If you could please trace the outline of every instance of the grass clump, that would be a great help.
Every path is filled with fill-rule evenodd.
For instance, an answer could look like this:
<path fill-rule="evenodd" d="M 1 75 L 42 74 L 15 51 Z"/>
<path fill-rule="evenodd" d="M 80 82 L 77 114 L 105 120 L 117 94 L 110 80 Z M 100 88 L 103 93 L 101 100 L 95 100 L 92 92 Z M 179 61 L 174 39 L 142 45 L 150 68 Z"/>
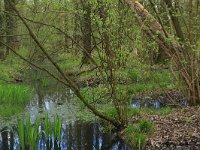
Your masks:
<path fill-rule="evenodd" d="M 31 120 L 29 116 L 26 120 L 20 120 L 17 125 L 17 131 L 19 136 L 20 144 L 22 150 L 28 149 L 33 150 L 37 149 L 38 144 L 41 136 L 44 134 L 46 135 L 46 144 L 47 142 L 49 146 L 50 142 L 55 142 L 55 141 L 60 142 L 61 138 L 62 128 L 62 121 L 58 116 L 54 117 L 54 121 L 51 123 L 49 118 L 48 115 L 46 115 L 44 121 L 40 121 L 40 120 L 38 117 L 33 125 L 31 122 Z M 42 130 L 39 130 L 39 127 L 44 125 L 44 129 L 43 127 Z M 54 141 L 49 141 L 51 140 L 49 139 L 54 139 Z M 53 137 L 55 138 L 50 138 Z"/>
<path fill-rule="evenodd" d="M 0 116 L 7 117 L 8 117 L 21 112 L 24 108 L 27 103 L 31 100 L 33 94 L 32 89 L 28 86 L 24 85 L 6 84 L 0 84 L 0 104 L 1 102 L 0 111 Z"/>
<path fill-rule="evenodd" d="M 23 111 L 24 108 L 20 106 L 10 105 L 3 104 L 1 105 L 0 106 L 0 116 L 3 117 L 9 117 L 13 115 L 18 114 Z"/>
<path fill-rule="evenodd" d="M 17 129 L 19 137 L 21 149 L 24 150 L 28 148 L 28 149 L 33 150 L 37 149 L 38 142 L 39 138 L 38 129 L 39 131 L 39 119 L 36 120 L 34 126 L 32 126 L 30 116 L 26 121 L 22 120 L 19 121 L 17 125 Z"/>
<path fill-rule="evenodd" d="M 53 131 L 54 139 L 57 139 L 55 140 L 60 141 L 61 137 L 62 127 L 62 120 L 57 116 L 55 117 L 54 118 L 53 127 Z"/>
<path fill-rule="evenodd" d="M 32 96 L 32 89 L 31 91 L 30 87 L 23 85 L 18 85 L 10 84 L 6 85 L 2 84 L 4 85 L 0 85 L 0 100 L 1 104 L 14 105 L 14 104 L 25 105 L 27 102 Z"/>
<path fill-rule="evenodd" d="M 147 108 L 141 108 L 140 112 L 145 115 L 145 114 L 154 115 L 158 115 L 165 116 L 171 113 L 172 112 L 172 108 L 168 107 L 164 107 L 159 109 Z"/>
<path fill-rule="evenodd" d="M 132 125 L 128 125 L 128 126 L 125 130 L 125 139 L 127 142 L 128 143 L 132 146 L 136 148 L 141 149 L 145 146 L 148 136 L 152 131 L 154 126 L 153 127 L 153 123 L 147 120 L 140 120 L 142 121 L 138 121 L 140 122 Z"/>

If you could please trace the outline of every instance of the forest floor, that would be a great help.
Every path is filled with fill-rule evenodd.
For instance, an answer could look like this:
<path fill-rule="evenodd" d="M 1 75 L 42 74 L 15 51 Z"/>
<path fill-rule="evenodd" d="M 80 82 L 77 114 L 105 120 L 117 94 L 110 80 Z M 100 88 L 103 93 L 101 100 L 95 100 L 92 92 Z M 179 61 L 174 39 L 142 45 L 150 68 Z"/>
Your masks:
<path fill-rule="evenodd" d="M 169 115 L 165 116 L 153 115 L 149 115 L 148 118 L 152 121 L 154 122 L 155 128 L 155 129 L 148 141 L 147 145 L 145 149 L 149 149 L 170 150 L 176 149 L 177 150 L 200 150 L 200 107 L 187 107 L 185 108 L 177 108 L 172 111 Z"/>

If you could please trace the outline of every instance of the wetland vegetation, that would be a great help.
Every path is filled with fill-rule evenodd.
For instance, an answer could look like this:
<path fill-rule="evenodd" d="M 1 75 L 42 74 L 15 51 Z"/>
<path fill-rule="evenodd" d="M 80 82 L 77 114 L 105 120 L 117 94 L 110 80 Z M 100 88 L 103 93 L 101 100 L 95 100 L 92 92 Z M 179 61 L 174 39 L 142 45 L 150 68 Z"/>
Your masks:
<path fill-rule="evenodd" d="M 61 0 L 57 1 L 47 0 L 0 0 L 0 134 L 0 149 L 29 150 L 57 149 L 62 150 L 97 150 L 168 149 L 200 149 L 200 114 L 200 58 L 200 5 L 199 0 L 150 0 L 146 1 L 126 0 Z"/>

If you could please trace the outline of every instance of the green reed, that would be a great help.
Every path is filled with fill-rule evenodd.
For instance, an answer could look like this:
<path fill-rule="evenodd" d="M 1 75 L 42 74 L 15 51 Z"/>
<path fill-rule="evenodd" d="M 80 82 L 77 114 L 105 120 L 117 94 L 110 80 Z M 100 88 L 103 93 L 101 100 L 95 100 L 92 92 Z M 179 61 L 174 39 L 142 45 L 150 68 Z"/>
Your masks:
<path fill-rule="evenodd" d="M 6 85 L 2 84 L 4 85 L 0 85 L 0 100 L 1 104 L 13 105 L 17 104 L 22 105 L 24 105 L 31 99 L 32 95 L 32 91 L 30 87 L 23 85 L 18 85 L 10 84 Z"/>
<path fill-rule="evenodd" d="M 35 124 L 33 125 L 31 124 L 31 120 L 29 116 L 28 119 L 27 118 L 25 127 L 26 131 L 26 135 L 25 136 L 27 141 L 26 142 L 26 143 L 29 147 L 31 150 L 35 150 L 37 147 L 38 142 L 39 138 L 38 130 L 39 128 L 40 123 L 39 119 L 36 119 Z"/>
<path fill-rule="evenodd" d="M 46 137 L 48 137 L 49 138 L 52 134 L 51 124 L 50 119 L 49 120 L 48 113 L 45 117 L 44 121 L 45 131 Z"/>
<path fill-rule="evenodd" d="M 18 113 L 22 112 L 26 104 L 31 100 L 33 93 L 31 88 L 27 86 L 23 85 L 5 84 L 0 84 L 0 116 L 7 117 L 11 116 Z"/>
<path fill-rule="evenodd" d="M 20 120 L 17 125 L 17 129 L 20 141 L 21 149 L 24 150 L 28 148 L 28 149 L 33 150 L 37 149 L 37 146 L 40 139 L 40 135 L 41 137 L 42 133 L 46 133 L 45 134 L 48 139 L 50 136 L 54 136 L 55 141 L 60 141 L 61 139 L 62 125 L 62 121 L 58 116 L 54 117 L 54 121 L 51 123 L 49 118 L 48 115 L 46 115 L 43 123 L 41 122 L 39 118 L 36 119 L 35 124 L 31 124 L 31 121 L 30 116 L 25 120 Z M 39 127 L 41 124 L 44 124 L 44 130 L 38 131 Z"/>
<path fill-rule="evenodd" d="M 54 116 L 53 129 L 53 133 L 55 140 L 56 140 L 60 141 L 61 137 L 62 129 L 62 121 L 57 115 L 55 118 Z"/>
<path fill-rule="evenodd" d="M 19 137 L 21 148 L 23 150 L 25 150 L 25 131 L 24 120 L 20 120 L 17 125 L 17 129 Z"/>

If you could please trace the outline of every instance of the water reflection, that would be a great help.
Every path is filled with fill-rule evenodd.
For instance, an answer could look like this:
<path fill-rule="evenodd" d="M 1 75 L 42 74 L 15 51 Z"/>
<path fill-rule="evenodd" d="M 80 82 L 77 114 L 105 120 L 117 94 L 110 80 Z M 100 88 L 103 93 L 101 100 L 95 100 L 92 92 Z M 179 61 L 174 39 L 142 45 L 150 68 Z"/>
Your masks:
<path fill-rule="evenodd" d="M 123 141 L 120 140 L 112 137 L 114 136 L 110 133 L 103 133 L 99 124 L 95 123 L 85 123 L 75 122 L 67 125 L 63 125 L 61 138 L 60 142 L 53 142 L 49 143 L 47 142 L 49 138 L 45 137 L 45 134 L 42 134 L 39 141 L 38 146 L 38 150 L 54 150 L 52 149 L 59 150 L 132 150 L 126 146 Z M 0 137 L 0 149 L 3 150 L 20 150 L 19 138 L 17 134 L 12 132 L 13 131 L 8 129 L 3 131 L 2 130 Z"/>
<path fill-rule="evenodd" d="M 38 143 L 38 150 L 51 150 L 55 149 L 62 150 L 130 150 L 121 140 L 117 139 L 113 139 L 113 135 L 110 133 L 103 133 L 99 124 L 95 123 L 85 123 L 74 121 L 77 120 L 75 114 L 79 111 L 81 111 L 80 107 L 76 99 L 74 99 L 74 95 L 72 91 L 61 86 L 57 85 L 50 86 L 46 89 L 42 88 L 40 81 L 36 81 L 38 82 L 34 85 L 36 94 L 34 99 L 31 102 L 26 108 L 25 116 L 27 115 L 31 117 L 32 124 L 36 118 L 41 115 L 48 114 L 51 120 L 57 114 L 66 121 L 62 127 L 61 141 L 59 142 L 47 142 L 52 140 L 55 141 L 53 137 L 49 138 L 42 134 Z M 7 128 L 3 128 L 0 133 L 0 150 L 20 150 L 20 146 L 18 134 Z M 11 124 L 10 122 L 9 125 L 13 125 L 16 124 L 18 118 L 14 118 L 15 121 Z M 5 126 L 4 124 L 0 126 Z"/>
<path fill-rule="evenodd" d="M 161 104 L 160 100 L 155 99 L 155 100 L 146 99 L 142 99 L 138 98 L 139 99 L 133 98 L 132 101 L 132 105 L 131 103 L 132 108 L 136 108 L 147 107 L 152 107 L 157 109 L 161 107 L 162 106 L 162 102 Z"/>

